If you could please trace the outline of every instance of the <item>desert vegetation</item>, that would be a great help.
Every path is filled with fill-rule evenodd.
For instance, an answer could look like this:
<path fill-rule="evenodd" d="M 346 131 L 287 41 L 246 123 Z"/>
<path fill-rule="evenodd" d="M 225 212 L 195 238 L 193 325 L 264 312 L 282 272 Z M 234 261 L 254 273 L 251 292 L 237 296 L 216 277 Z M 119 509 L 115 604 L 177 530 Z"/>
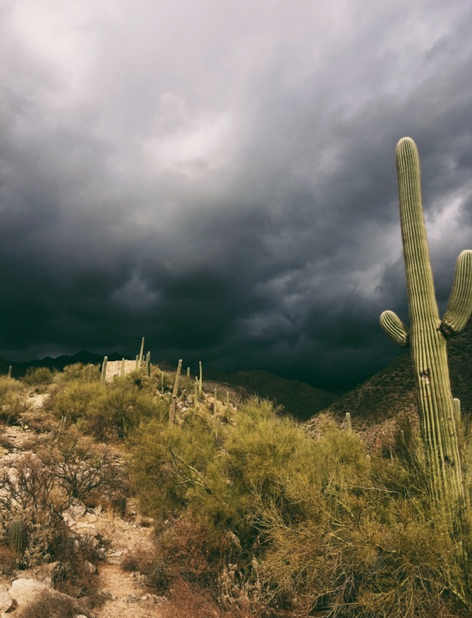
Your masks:
<path fill-rule="evenodd" d="M 34 426 L 35 431 L 27 444 L 29 454 L 19 458 L 1 477 L 0 523 L 2 532 L 2 568 L 4 572 L 59 560 L 62 565 L 54 584 L 62 591 L 84 597 L 100 596 L 84 565 L 101 561 L 94 548 L 82 543 L 78 548 L 62 515 L 75 500 L 93 506 L 110 503 L 124 516 L 126 500 L 134 491 L 154 528 L 152 549 L 131 551 L 122 562 L 123 569 L 140 573 L 152 593 L 173 598 L 176 604 L 163 609 L 169 616 L 178 611 L 191 615 L 252 616 L 337 616 L 361 618 L 471 615 L 468 581 L 457 559 L 457 550 L 446 513 L 440 510 L 429 489 L 429 474 L 420 433 L 407 415 L 399 416 L 388 449 L 373 449 L 354 431 L 322 414 L 315 429 L 281 414 L 271 401 L 252 397 L 234 406 L 231 395 L 214 399 L 214 388 L 188 391 L 183 377 L 175 394 L 175 374 L 167 372 L 163 382 L 159 368 L 153 366 L 151 376 L 132 374 L 103 385 L 97 368 L 90 376 L 86 368 L 74 367 L 53 376 L 43 408 L 33 414 L 27 407 L 28 398 L 38 385 L 2 377 L 3 423 Z M 11 538 L 11 521 L 22 521 L 28 539 L 16 547 Z M 468 426 L 465 422 L 461 445 L 464 461 L 468 463 Z M 470 463 L 465 466 L 465 490 L 470 497 Z M 126 456 L 127 468 L 118 468 L 113 453 Z M 177 400 L 174 423 L 168 422 L 173 401 Z"/>

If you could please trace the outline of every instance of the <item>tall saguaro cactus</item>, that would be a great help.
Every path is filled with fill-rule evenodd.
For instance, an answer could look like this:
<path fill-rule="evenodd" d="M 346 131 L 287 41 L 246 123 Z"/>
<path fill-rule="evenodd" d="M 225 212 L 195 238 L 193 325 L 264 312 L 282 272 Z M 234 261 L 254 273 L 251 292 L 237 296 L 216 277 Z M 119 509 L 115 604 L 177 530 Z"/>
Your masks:
<path fill-rule="evenodd" d="M 396 156 L 402 237 L 409 300 L 410 330 L 392 310 L 383 312 L 380 319 L 381 326 L 396 343 L 405 347 L 411 345 L 415 379 L 417 390 L 421 429 L 428 463 L 431 473 L 431 491 L 436 500 L 447 508 L 459 508 L 464 496 L 464 491 L 453 400 L 450 384 L 446 345 L 447 339 L 463 330 L 472 311 L 472 251 L 464 251 L 458 256 L 452 289 L 445 315 L 440 320 L 435 294 L 422 206 L 419 156 L 414 140 L 404 137 L 397 145 Z"/>

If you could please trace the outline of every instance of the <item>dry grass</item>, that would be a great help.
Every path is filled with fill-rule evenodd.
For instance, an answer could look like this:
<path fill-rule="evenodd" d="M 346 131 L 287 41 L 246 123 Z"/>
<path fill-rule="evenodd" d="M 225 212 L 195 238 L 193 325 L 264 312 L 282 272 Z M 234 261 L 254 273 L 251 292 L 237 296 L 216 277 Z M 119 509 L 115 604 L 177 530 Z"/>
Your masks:
<path fill-rule="evenodd" d="M 77 614 L 74 603 L 72 600 L 49 591 L 45 591 L 32 603 L 26 609 L 22 610 L 18 618 L 74 618 Z"/>

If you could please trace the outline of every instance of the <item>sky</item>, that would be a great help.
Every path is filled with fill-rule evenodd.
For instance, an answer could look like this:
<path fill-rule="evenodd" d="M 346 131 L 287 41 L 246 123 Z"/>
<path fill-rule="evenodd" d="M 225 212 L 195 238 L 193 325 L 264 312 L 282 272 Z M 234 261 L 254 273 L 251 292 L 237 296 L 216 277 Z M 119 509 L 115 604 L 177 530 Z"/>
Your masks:
<path fill-rule="evenodd" d="M 401 352 L 378 327 L 381 311 L 392 308 L 408 323 L 408 308 L 399 222 L 394 146 L 404 135 L 415 139 L 421 156 L 424 207 L 439 307 L 445 309 L 458 253 L 472 246 L 472 5 L 469 0 L 315 0 L 67 0 L 0 0 L 0 357 L 14 362 L 86 350 L 135 358 L 143 335 L 154 362 L 165 361 L 225 370 L 261 369 L 327 389 L 346 390 L 387 365 Z"/>

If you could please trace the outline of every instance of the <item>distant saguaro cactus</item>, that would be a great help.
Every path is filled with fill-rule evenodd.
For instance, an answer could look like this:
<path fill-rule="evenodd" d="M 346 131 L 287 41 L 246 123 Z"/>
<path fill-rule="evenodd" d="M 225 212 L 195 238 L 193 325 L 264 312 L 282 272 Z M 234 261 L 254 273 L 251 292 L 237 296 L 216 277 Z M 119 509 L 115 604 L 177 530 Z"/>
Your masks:
<path fill-rule="evenodd" d="M 144 357 L 144 347 L 145 339 L 146 338 L 142 337 L 141 346 L 139 356 L 139 366 L 141 367 Z"/>
<path fill-rule="evenodd" d="M 203 378 L 202 361 L 199 361 L 199 397 L 203 396 L 202 395 L 203 389 Z"/>
<path fill-rule="evenodd" d="M 101 381 L 102 385 L 105 385 L 106 383 L 106 377 L 107 367 L 108 357 L 106 356 L 104 356 L 103 363 L 102 362 Z"/>
<path fill-rule="evenodd" d="M 180 359 L 178 363 L 174 385 L 172 396 L 172 399 L 169 412 L 169 424 L 174 424 L 175 420 L 176 410 L 176 406 L 178 394 L 179 382 L 181 373 L 182 365 L 182 359 Z"/>
<path fill-rule="evenodd" d="M 438 504 L 456 514 L 465 497 L 453 400 L 450 384 L 446 349 L 447 339 L 463 330 L 472 311 L 472 251 L 462 251 L 457 260 L 452 290 L 445 315 L 440 320 L 435 294 L 422 206 L 419 156 L 414 140 L 404 137 L 397 145 L 396 159 L 399 193 L 401 226 L 409 301 L 410 330 L 393 311 L 384 311 L 380 318 L 381 327 L 398 344 L 405 347 L 411 345 L 415 379 L 417 390 L 421 430 L 431 477 L 431 491 Z"/>

